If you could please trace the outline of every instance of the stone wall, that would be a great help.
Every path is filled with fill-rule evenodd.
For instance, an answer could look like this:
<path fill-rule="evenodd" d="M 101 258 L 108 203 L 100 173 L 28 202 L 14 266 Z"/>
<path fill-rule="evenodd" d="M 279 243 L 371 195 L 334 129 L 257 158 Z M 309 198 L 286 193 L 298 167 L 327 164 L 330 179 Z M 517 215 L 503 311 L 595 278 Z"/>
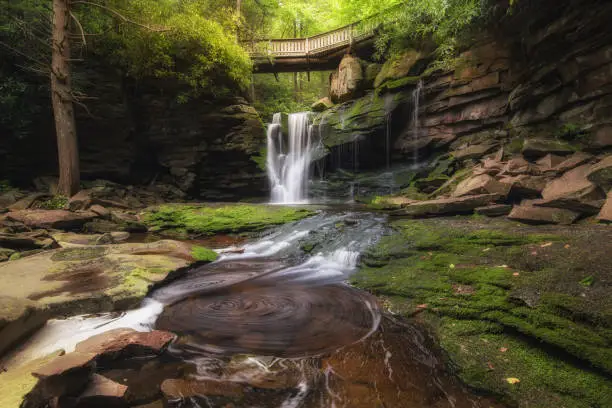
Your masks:
<path fill-rule="evenodd" d="M 317 116 L 316 123 L 321 124 L 323 142 L 330 150 L 329 163 L 336 161 L 340 151 L 350 151 L 350 155 L 377 155 L 379 160 L 368 159 L 380 166 L 385 162 L 385 145 L 390 138 L 392 161 L 402 163 L 416 155 L 427 158 L 441 151 L 452 151 L 494 140 L 511 148 L 530 138 L 562 139 L 577 144 L 582 150 L 595 151 L 612 147 L 612 34 L 607 25 L 612 18 L 612 4 L 594 0 L 578 3 L 567 0 L 539 6 L 540 14 L 527 10 L 517 15 L 504 17 L 500 25 L 483 36 L 456 59 L 453 70 L 432 69 L 425 52 L 408 52 L 385 64 L 375 80 L 376 88 L 365 90 L 366 96 L 333 107 Z M 423 83 L 417 128 L 412 119 L 414 106 L 413 93 L 419 80 Z M 337 163 L 337 167 L 352 167 L 351 162 Z M 361 140 L 365 147 L 354 146 L 356 140 Z M 368 71 L 368 64 L 363 62 L 364 73 Z"/>
<path fill-rule="evenodd" d="M 82 176 L 83 180 L 105 179 L 126 184 L 147 184 L 156 182 L 174 185 L 192 197 L 210 200 L 225 200 L 266 195 L 266 175 L 251 159 L 265 144 L 265 130 L 257 112 L 241 97 L 219 99 L 197 98 L 179 104 L 177 97 L 181 90 L 176 84 L 157 80 L 136 83 L 127 80 L 118 72 L 97 61 L 87 61 L 87 67 L 75 74 L 76 86 L 91 98 L 84 101 L 88 110 L 76 106 Z M 5 135 L 0 139 L 0 179 L 7 179 L 16 184 L 28 187 L 36 177 L 57 175 L 57 158 L 51 108 L 47 105 L 30 132 L 20 137 Z"/>

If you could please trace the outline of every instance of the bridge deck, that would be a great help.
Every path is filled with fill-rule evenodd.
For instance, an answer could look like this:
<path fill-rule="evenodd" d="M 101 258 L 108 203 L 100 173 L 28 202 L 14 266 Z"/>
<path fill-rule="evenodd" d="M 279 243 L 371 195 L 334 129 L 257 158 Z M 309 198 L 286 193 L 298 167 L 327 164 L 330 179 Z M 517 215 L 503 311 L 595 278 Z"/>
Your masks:
<path fill-rule="evenodd" d="M 344 53 L 353 48 L 358 48 L 368 42 L 374 37 L 378 24 L 367 20 L 321 34 L 305 38 L 283 39 L 271 39 L 252 42 L 248 44 L 249 53 L 254 62 L 256 72 L 288 72 L 332 69 Z"/>

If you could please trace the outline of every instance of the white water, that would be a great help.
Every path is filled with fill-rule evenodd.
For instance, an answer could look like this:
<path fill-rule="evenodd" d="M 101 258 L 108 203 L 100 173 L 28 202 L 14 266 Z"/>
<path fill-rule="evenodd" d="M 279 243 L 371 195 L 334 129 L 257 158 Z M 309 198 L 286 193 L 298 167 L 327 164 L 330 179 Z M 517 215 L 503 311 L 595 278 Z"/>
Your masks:
<path fill-rule="evenodd" d="M 281 114 L 275 114 L 272 123 L 268 126 L 267 135 L 268 150 L 267 155 L 267 170 L 271 188 L 271 202 L 286 204 L 303 203 L 307 202 L 309 170 L 314 150 L 316 145 L 313 141 L 313 131 L 308 112 L 290 114 L 288 118 L 288 133 L 286 143 L 281 128 Z"/>

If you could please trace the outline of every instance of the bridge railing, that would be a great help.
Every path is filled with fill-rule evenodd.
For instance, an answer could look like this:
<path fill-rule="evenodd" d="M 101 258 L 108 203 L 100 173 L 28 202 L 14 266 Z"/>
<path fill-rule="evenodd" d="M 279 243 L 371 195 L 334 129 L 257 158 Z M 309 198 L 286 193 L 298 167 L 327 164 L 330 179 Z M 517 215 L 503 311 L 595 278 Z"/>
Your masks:
<path fill-rule="evenodd" d="M 354 42 L 360 41 L 373 35 L 377 26 L 373 24 L 364 24 L 364 22 L 359 22 L 331 31 L 306 38 L 290 39 L 280 39 L 262 40 L 250 43 L 248 49 L 249 53 L 253 56 L 287 57 L 296 56 L 315 56 L 324 52 L 347 46 Z"/>

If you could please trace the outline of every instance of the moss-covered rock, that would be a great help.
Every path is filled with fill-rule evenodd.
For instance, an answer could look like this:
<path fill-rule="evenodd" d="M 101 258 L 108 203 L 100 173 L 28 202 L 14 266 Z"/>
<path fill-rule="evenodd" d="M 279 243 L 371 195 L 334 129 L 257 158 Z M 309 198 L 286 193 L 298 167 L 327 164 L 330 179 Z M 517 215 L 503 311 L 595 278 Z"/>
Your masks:
<path fill-rule="evenodd" d="M 605 407 L 612 398 L 612 384 L 609 379 L 612 372 L 612 305 L 605 282 L 612 277 L 605 242 L 610 242 L 612 230 L 585 225 L 584 229 L 548 229 L 556 233 L 543 235 L 533 227 L 515 225 L 507 221 L 455 218 L 420 221 L 396 221 L 391 226 L 394 232 L 365 254 L 362 268 L 352 280 L 353 284 L 382 296 L 392 309 L 407 316 L 416 316 L 417 320 L 433 329 L 461 379 L 471 386 L 499 394 L 520 407 Z M 588 278 L 590 285 L 581 284 Z"/>
<path fill-rule="evenodd" d="M 163 235 L 171 234 L 175 236 L 179 235 L 184 237 L 192 235 L 197 236 L 213 235 L 219 233 L 236 233 L 261 231 L 270 227 L 299 220 L 314 214 L 312 211 L 302 208 L 271 205 L 240 204 L 206 205 L 193 205 L 169 204 L 146 210 L 141 217 L 151 230 Z"/>
<path fill-rule="evenodd" d="M 212 261 L 216 255 L 213 251 L 175 241 L 159 241 L 148 244 L 124 244 L 104 246 L 76 246 L 48 251 L 5 263 L 0 265 L 0 354 L 25 335 L 39 327 L 49 318 L 123 309 L 138 305 L 152 287 L 166 280 L 175 278 L 190 265 L 198 261 Z"/>
<path fill-rule="evenodd" d="M 408 76 L 418 75 L 419 71 L 417 62 L 423 58 L 421 52 L 414 50 L 407 50 L 402 53 L 395 56 L 385 62 L 377 76 L 373 86 L 378 87 L 387 81 L 399 79 Z"/>

